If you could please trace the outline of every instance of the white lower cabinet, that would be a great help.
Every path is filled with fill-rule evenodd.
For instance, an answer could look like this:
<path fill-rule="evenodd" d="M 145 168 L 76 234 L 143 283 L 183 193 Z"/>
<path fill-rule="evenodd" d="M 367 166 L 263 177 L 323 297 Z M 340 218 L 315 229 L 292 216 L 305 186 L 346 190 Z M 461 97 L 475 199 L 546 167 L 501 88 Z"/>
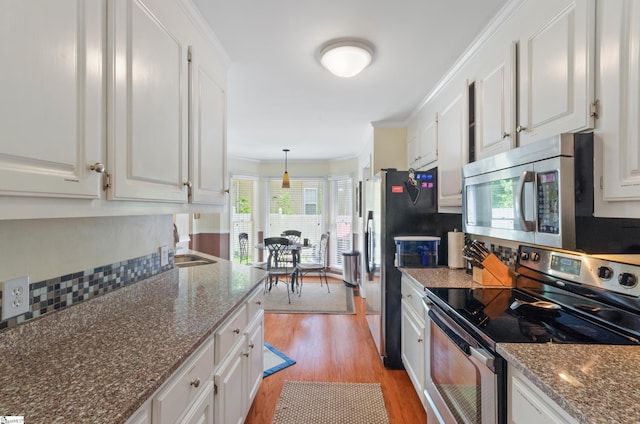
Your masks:
<path fill-rule="evenodd" d="M 422 302 L 422 298 L 424 290 L 422 286 L 403 276 L 402 278 L 401 325 L 401 355 L 403 364 L 418 395 L 425 409 L 426 409 L 426 400 L 424 395 L 425 381 L 425 361 L 426 357 L 425 352 L 425 323 Z"/>
<path fill-rule="evenodd" d="M 195 401 L 191 408 L 180 422 L 180 424 L 214 424 L 214 386 L 213 382 L 209 381 L 204 388 L 200 396 Z"/>
<path fill-rule="evenodd" d="M 531 382 L 519 371 L 509 363 L 508 368 L 508 412 L 507 410 L 508 423 L 523 424 L 555 423 L 562 424 L 577 424 L 577 421 L 560 408 L 556 403 Z"/>
<path fill-rule="evenodd" d="M 248 299 L 242 309 L 228 320 L 229 325 L 223 325 L 216 334 L 216 340 L 220 340 L 227 344 L 216 350 L 216 369 L 214 375 L 214 389 L 215 423 L 220 424 L 238 424 L 243 422 L 257 393 L 263 378 L 263 342 L 264 314 L 262 306 L 262 288 L 257 288 Z M 231 341 L 231 346 L 227 345 Z"/>
<path fill-rule="evenodd" d="M 196 399 L 200 397 L 207 387 L 214 369 L 214 345 L 213 341 L 209 341 L 182 365 L 176 374 L 168 381 L 154 398 L 152 402 L 153 424 L 166 424 L 180 422 L 181 417 L 190 409 Z"/>

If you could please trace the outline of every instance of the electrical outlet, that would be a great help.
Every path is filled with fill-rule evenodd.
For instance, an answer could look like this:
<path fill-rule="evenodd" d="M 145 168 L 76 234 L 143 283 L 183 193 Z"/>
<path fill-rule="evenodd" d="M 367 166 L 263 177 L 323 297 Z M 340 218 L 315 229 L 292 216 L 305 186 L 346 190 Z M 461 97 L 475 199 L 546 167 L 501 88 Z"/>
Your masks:
<path fill-rule="evenodd" d="M 26 276 L 3 282 L 2 299 L 2 320 L 4 320 L 29 312 L 30 305 L 29 276 Z"/>
<path fill-rule="evenodd" d="M 165 245 L 160 247 L 160 266 L 163 267 L 168 265 L 169 263 L 168 250 L 168 246 Z"/>

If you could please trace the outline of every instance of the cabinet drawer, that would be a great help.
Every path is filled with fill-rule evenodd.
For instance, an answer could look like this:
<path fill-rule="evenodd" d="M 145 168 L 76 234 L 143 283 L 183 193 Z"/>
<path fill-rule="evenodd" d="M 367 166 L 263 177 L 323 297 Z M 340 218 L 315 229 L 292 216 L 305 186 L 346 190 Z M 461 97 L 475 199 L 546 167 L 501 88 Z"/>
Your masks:
<path fill-rule="evenodd" d="M 251 322 L 252 320 L 257 314 L 261 310 L 263 310 L 264 306 L 263 302 L 264 298 L 264 292 L 262 287 L 258 287 L 250 296 L 246 302 L 247 310 L 247 323 Z"/>
<path fill-rule="evenodd" d="M 402 278 L 402 284 L 401 289 L 402 297 L 413 310 L 414 313 L 421 317 L 424 315 L 423 311 L 424 309 L 422 299 L 425 296 L 424 289 L 421 285 L 418 288 L 418 284 L 414 283 L 406 278 Z"/>
<path fill-rule="evenodd" d="M 243 333 L 248 323 L 247 320 L 247 307 L 244 303 L 231 317 L 227 319 L 223 325 L 215 332 L 215 363 L 219 364 L 224 358 L 233 346 L 237 340 L 243 337 Z"/>
<path fill-rule="evenodd" d="M 208 341 L 205 345 L 196 352 L 177 372 L 153 400 L 153 418 L 152 422 L 155 424 L 176 423 L 182 414 L 189 408 L 191 403 L 207 385 L 207 381 L 211 378 L 213 371 L 214 341 Z"/>

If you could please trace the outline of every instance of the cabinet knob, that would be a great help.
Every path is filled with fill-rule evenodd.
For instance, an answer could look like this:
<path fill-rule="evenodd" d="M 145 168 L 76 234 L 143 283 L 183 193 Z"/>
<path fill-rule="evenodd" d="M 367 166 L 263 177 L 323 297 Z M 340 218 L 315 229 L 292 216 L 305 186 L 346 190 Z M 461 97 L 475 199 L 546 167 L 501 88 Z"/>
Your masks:
<path fill-rule="evenodd" d="M 520 133 L 526 130 L 527 128 L 521 125 L 518 125 L 516 128 L 517 133 Z"/>
<path fill-rule="evenodd" d="M 249 346 L 252 350 L 255 346 L 255 344 L 254 343 L 250 343 Z"/>
<path fill-rule="evenodd" d="M 411 298 L 413 296 L 411 294 L 407 294 L 407 298 Z"/>
<path fill-rule="evenodd" d="M 504 139 L 510 137 L 510 133 L 504 132 L 503 131 L 502 138 Z"/>
<path fill-rule="evenodd" d="M 422 343 L 423 342 L 423 338 L 418 338 L 417 341 L 418 343 Z"/>
<path fill-rule="evenodd" d="M 249 352 L 244 352 L 242 355 L 246 357 L 249 357 L 250 356 Z"/>
<path fill-rule="evenodd" d="M 184 182 L 183 185 L 188 187 L 189 189 L 192 188 L 192 182 L 188 180 L 189 181 Z"/>
<path fill-rule="evenodd" d="M 238 328 L 237 328 L 233 330 L 233 333 L 238 334 L 240 333 L 240 329 Z"/>
<path fill-rule="evenodd" d="M 106 168 L 105 167 L 103 164 L 98 162 L 89 166 L 89 170 L 94 171 L 97 173 L 104 173 Z"/>
<path fill-rule="evenodd" d="M 190 385 L 196 388 L 198 388 L 200 384 L 200 380 L 201 379 L 198 378 L 194 379 L 194 380 L 190 382 Z"/>

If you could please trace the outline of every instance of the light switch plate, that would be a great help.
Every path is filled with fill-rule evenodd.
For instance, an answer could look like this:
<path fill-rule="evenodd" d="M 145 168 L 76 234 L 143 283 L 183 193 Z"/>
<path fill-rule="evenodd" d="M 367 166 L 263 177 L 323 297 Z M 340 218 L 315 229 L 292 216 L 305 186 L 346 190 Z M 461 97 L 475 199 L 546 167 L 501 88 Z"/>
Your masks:
<path fill-rule="evenodd" d="M 168 251 L 168 246 L 165 245 L 160 247 L 160 266 L 163 267 L 168 265 L 169 264 Z"/>
<path fill-rule="evenodd" d="M 5 281 L 2 285 L 2 320 L 5 320 L 26 313 L 30 310 L 29 276 L 22 277 Z"/>

